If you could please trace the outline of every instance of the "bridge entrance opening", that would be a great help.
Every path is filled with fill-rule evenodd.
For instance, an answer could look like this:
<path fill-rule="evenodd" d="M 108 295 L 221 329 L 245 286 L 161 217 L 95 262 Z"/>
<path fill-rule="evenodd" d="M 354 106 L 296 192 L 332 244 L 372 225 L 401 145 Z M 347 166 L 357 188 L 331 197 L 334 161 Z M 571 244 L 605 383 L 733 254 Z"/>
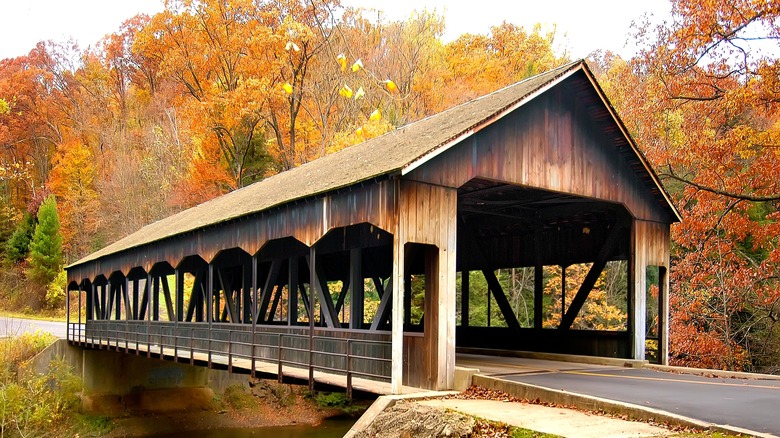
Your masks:
<path fill-rule="evenodd" d="M 622 205 L 577 196 L 484 180 L 474 179 L 458 190 L 458 221 L 456 343 L 460 349 L 502 349 L 629 358 L 632 354 L 630 272 L 630 217 Z"/>

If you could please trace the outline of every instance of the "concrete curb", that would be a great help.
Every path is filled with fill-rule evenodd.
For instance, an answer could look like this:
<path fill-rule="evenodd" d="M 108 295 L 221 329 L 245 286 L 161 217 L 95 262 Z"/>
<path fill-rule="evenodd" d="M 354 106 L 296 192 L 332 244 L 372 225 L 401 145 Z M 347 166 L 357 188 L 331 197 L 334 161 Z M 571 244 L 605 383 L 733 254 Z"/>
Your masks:
<path fill-rule="evenodd" d="M 380 396 L 363 414 L 344 436 L 344 438 L 351 438 L 371 425 L 377 416 L 394 405 L 401 400 L 410 400 L 438 398 L 450 395 L 458 394 L 458 391 L 430 391 L 417 393 L 401 395 L 392 395 Z"/>
<path fill-rule="evenodd" d="M 525 383 L 509 381 L 481 375 L 475 375 L 472 384 L 490 389 L 499 390 L 518 398 L 530 400 L 536 400 L 593 411 L 602 411 L 614 414 L 625 415 L 630 418 L 645 421 L 652 421 L 679 426 L 690 427 L 718 432 L 744 434 L 759 437 L 771 438 L 775 436 L 733 426 L 716 424 L 679 415 L 656 409 L 643 406 L 542 387 Z"/>
<path fill-rule="evenodd" d="M 548 353 L 508 350 L 504 350 L 458 347 L 456 353 L 484 355 L 488 356 L 513 357 L 553 361 L 578 363 L 594 365 L 599 365 L 621 367 L 641 367 L 645 366 L 649 363 L 644 360 L 590 356 L 554 353 Z"/>
<path fill-rule="evenodd" d="M 761 374 L 757 373 L 743 372 L 728 371 L 709 369 L 703 369 L 684 367 L 653 364 L 645 364 L 644 368 L 658 371 L 705 376 L 713 376 L 721 378 L 731 378 L 753 380 L 780 380 L 780 376 L 778 375 Z"/>

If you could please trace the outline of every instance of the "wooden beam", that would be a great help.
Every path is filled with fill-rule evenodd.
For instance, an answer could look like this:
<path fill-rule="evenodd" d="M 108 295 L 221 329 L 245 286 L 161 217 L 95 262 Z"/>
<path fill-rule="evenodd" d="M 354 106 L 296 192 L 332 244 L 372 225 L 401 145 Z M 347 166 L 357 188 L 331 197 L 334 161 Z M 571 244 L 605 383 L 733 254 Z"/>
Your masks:
<path fill-rule="evenodd" d="M 137 320 L 139 317 L 139 278 L 134 278 L 133 283 L 132 312 L 133 318 L 131 319 Z"/>
<path fill-rule="evenodd" d="M 470 276 L 470 272 L 467 270 L 461 272 L 462 279 L 461 286 L 461 327 L 469 327 L 469 314 Z"/>
<path fill-rule="evenodd" d="M 94 303 L 94 284 L 90 283 L 90 289 L 86 291 L 86 314 L 85 316 L 87 321 L 94 319 L 94 307 L 93 309 Z"/>
<path fill-rule="evenodd" d="M 150 291 L 151 275 L 147 275 L 147 278 L 145 282 L 142 294 L 140 309 L 139 318 L 142 320 L 147 319 L 147 310 Z"/>
<path fill-rule="evenodd" d="M 380 278 L 376 276 L 372 278 L 375 288 L 380 299 L 382 298 L 384 293 L 385 289 L 384 285 Z"/>
<path fill-rule="evenodd" d="M 189 302 L 187 311 L 186 316 L 184 320 L 188 322 L 192 322 L 193 312 L 195 311 L 197 303 L 202 299 L 203 295 L 201 291 L 201 276 L 200 271 L 195 272 L 195 276 Z"/>
<path fill-rule="evenodd" d="M 345 300 L 346 296 L 349 292 L 350 281 L 348 277 L 346 280 L 342 280 L 342 287 L 337 300 L 335 308 L 337 314 L 341 313 Z"/>
<path fill-rule="evenodd" d="M 540 225 L 534 233 L 533 241 L 533 245 L 536 255 L 536 259 L 534 269 L 534 328 L 538 330 L 542 329 L 543 323 L 543 299 L 544 295 L 543 278 L 543 267 L 541 254 L 542 252 L 542 228 Z"/>
<path fill-rule="evenodd" d="M 391 313 L 393 298 L 392 300 L 393 290 L 392 277 L 390 277 L 384 293 L 381 298 L 378 308 L 370 327 L 370 330 L 377 330 L 384 325 L 389 318 Z"/>
<path fill-rule="evenodd" d="M 306 313 L 308 318 L 311 319 L 311 314 L 309 310 L 310 309 L 308 296 L 305 288 L 303 284 L 299 284 L 299 290 L 301 298 L 303 302 Z"/>
<path fill-rule="evenodd" d="M 159 321 L 159 306 L 160 284 L 160 276 L 153 276 L 152 285 L 153 285 L 152 300 L 151 299 L 152 305 L 151 309 L 152 313 L 152 320 Z"/>
<path fill-rule="evenodd" d="M 214 299 L 213 295 L 214 273 L 214 267 L 213 263 L 209 263 L 208 268 L 207 274 L 206 291 L 205 289 L 206 306 L 207 310 L 206 315 L 207 322 L 209 323 L 209 328 L 210 330 L 214 318 L 215 312 L 213 304 Z"/>
<path fill-rule="evenodd" d="M 623 234 L 624 228 L 620 226 L 615 226 L 607 238 L 574 298 L 562 319 L 558 329 L 567 330 L 570 328 L 585 302 L 590 292 L 601 274 L 614 250 L 619 247 L 620 238 Z"/>
<path fill-rule="evenodd" d="M 299 274 L 299 261 L 297 257 L 293 257 L 288 260 L 288 313 L 287 311 L 288 318 L 288 325 L 296 325 L 298 318 L 298 296 Z"/>
<path fill-rule="evenodd" d="M 266 316 L 272 293 L 275 285 L 276 285 L 281 266 L 280 265 L 280 261 L 275 259 L 271 261 L 271 265 L 267 276 L 265 280 L 263 288 L 261 292 L 260 305 L 257 322 L 263 322 L 267 320 Z"/>
<path fill-rule="evenodd" d="M 177 269 L 176 269 L 174 274 L 175 276 L 175 283 L 176 305 L 176 321 L 180 322 L 183 321 L 184 305 L 184 273 Z M 192 301 L 192 294 L 191 299 Z"/>
<path fill-rule="evenodd" d="M 233 275 L 229 276 L 227 283 L 224 280 L 223 273 L 223 269 L 217 269 L 217 273 L 220 284 L 225 297 L 226 310 L 228 313 L 231 323 L 239 323 L 238 319 L 236 306 L 233 297 Z"/>
<path fill-rule="evenodd" d="M 273 321 L 278 308 L 279 303 L 283 292 L 284 285 L 285 284 L 281 283 L 276 286 L 276 290 L 270 310 L 268 320 L 269 322 Z"/>
<path fill-rule="evenodd" d="M 242 315 L 241 322 L 246 323 L 253 321 L 252 317 L 254 312 L 253 307 L 254 300 L 252 298 L 252 292 L 253 288 L 252 283 L 252 259 L 250 259 L 250 263 L 248 268 L 246 263 L 242 263 L 242 278 L 243 280 L 241 289 L 242 301 L 243 302 L 242 309 L 243 310 Z"/>
<path fill-rule="evenodd" d="M 358 329 L 362 328 L 364 319 L 364 308 L 365 296 L 364 281 L 362 273 L 362 251 L 360 248 L 350 249 L 350 297 L 351 301 L 350 310 L 350 321 L 349 326 L 353 329 Z"/>
<path fill-rule="evenodd" d="M 503 315 L 508 327 L 517 335 L 521 336 L 521 327 L 507 298 L 494 272 L 487 270 L 481 270 L 487 281 L 489 288 L 493 295 Z"/>
<path fill-rule="evenodd" d="M 167 275 L 161 277 L 164 299 L 165 299 L 166 309 L 169 321 L 176 321 L 176 316 L 174 310 L 170 289 L 168 282 Z"/>
<path fill-rule="evenodd" d="M 314 269 L 317 282 L 313 282 L 316 284 L 315 289 L 317 298 L 320 302 L 320 308 L 327 327 L 332 328 L 340 327 L 338 316 L 335 311 L 334 303 L 330 295 L 328 285 L 321 268 L 320 269 L 312 258 L 311 264 L 316 268 Z"/>
<path fill-rule="evenodd" d="M 125 276 L 125 280 L 122 285 L 123 290 L 123 294 L 125 306 L 125 320 L 129 320 L 133 319 L 132 314 L 133 310 L 131 306 L 130 300 L 129 283 L 129 279 Z"/>

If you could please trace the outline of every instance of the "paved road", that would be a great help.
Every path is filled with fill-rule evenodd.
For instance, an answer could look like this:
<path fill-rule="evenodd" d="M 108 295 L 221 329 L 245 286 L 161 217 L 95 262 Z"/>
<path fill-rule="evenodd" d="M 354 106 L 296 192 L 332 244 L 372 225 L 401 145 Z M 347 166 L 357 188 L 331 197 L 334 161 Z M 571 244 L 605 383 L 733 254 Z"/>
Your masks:
<path fill-rule="evenodd" d="M 66 332 L 66 326 L 65 322 L 60 322 L 25 319 L 13 318 L 0 316 L 0 337 L 5 337 L 18 335 L 27 332 L 34 332 L 37 330 L 49 332 L 60 338 L 65 338 Z"/>
<path fill-rule="evenodd" d="M 481 362 L 488 374 L 508 380 L 528 383 L 549 388 L 641 405 L 721 425 L 730 425 L 780 436 L 780 416 L 777 411 L 780 404 L 780 380 L 714 378 L 644 369 L 611 367 L 524 359 L 492 358 Z M 479 367 L 480 359 L 473 357 L 463 357 L 459 356 L 458 365 Z"/>

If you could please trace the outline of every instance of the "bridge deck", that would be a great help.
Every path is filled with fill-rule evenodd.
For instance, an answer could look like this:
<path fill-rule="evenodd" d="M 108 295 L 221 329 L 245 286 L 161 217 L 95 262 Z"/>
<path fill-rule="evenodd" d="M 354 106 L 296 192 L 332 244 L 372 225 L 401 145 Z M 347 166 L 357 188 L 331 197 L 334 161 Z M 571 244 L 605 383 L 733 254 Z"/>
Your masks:
<path fill-rule="evenodd" d="M 351 395 L 353 389 L 381 395 L 392 393 L 389 378 L 389 342 L 379 339 L 366 339 L 358 333 L 347 331 L 343 332 L 315 329 L 316 336 L 295 332 L 283 327 L 256 327 L 254 331 L 247 331 L 251 326 L 235 326 L 208 329 L 201 324 L 141 323 L 130 327 L 130 322 L 90 321 L 89 325 L 71 323 L 68 327 L 68 340 L 73 343 L 93 348 L 104 349 L 209 367 L 227 368 L 230 372 L 271 375 L 281 378 L 294 379 L 342 387 Z M 403 386 L 403 393 L 420 392 L 418 388 Z M 207 333 L 207 337 L 200 337 L 199 331 Z M 145 327 L 145 333 L 138 332 L 139 327 Z"/>

